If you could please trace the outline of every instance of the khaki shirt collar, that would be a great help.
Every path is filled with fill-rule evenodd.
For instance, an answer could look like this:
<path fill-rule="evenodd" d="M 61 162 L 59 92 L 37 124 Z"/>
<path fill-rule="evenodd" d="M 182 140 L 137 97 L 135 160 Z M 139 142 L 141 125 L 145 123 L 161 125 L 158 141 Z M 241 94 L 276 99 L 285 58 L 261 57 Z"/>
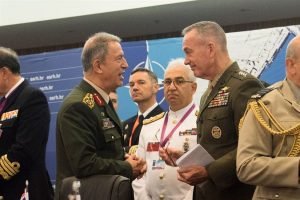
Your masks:
<path fill-rule="evenodd" d="M 225 71 L 224 69 L 223 71 L 216 75 L 214 79 L 209 82 L 209 86 L 212 90 L 213 86 L 214 88 L 220 78 L 223 74 Z"/>
<path fill-rule="evenodd" d="M 83 79 L 88 83 L 100 94 L 107 104 L 108 104 L 109 100 L 109 95 L 102 89 L 96 85 L 95 84 L 84 77 Z"/>

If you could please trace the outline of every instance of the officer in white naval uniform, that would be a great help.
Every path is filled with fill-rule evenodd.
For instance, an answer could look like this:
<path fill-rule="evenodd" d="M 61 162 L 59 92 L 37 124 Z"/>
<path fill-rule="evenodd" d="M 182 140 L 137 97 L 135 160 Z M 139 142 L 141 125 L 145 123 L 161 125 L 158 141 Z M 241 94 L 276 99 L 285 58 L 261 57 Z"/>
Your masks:
<path fill-rule="evenodd" d="M 177 167 L 168 166 L 159 156 L 159 147 L 174 147 L 179 148 L 183 151 L 188 151 L 189 149 L 197 144 L 196 133 L 197 105 L 194 104 L 193 97 L 197 87 L 196 80 L 190 68 L 183 63 L 183 59 L 177 59 L 170 62 L 165 73 L 164 82 L 164 94 L 167 102 L 169 103 L 170 107 L 168 112 L 157 115 L 145 121 L 142 129 L 136 154 L 147 161 L 147 173 L 140 179 L 134 180 L 132 184 L 134 192 L 135 200 L 156 200 L 160 199 L 177 200 L 192 200 L 193 188 L 194 187 L 177 180 Z"/>

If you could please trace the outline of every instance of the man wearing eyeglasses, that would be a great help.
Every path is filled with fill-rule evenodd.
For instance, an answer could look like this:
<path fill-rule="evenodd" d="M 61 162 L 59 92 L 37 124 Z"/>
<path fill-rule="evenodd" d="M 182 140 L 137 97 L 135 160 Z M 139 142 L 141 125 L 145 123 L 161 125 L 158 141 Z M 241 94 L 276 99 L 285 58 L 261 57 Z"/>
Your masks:
<path fill-rule="evenodd" d="M 189 64 L 195 76 L 204 79 L 209 80 L 209 87 L 201 98 L 199 113 L 197 121 L 198 142 L 212 155 L 215 160 L 207 166 L 191 166 L 178 169 L 178 179 L 183 182 L 196 186 L 194 192 L 194 199 L 201 200 L 251 200 L 255 187 L 244 184 L 239 181 L 236 174 L 236 155 L 238 140 L 238 128 L 239 122 L 246 108 L 247 102 L 250 97 L 263 87 L 262 83 L 256 78 L 246 72 L 241 70 L 236 62 L 233 62 L 228 54 L 226 36 L 224 31 L 216 22 L 204 21 L 190 25 L 183 30 L 183 50 L 185 53 L 185 64 Z M 167 149 L 173 160 L 178 158 L 181 154 L 173 149 Z M 162 150 L 160 154 L 166 162 L 171 164 L 166 153 Z"/>
<path fill-rule="evenodd" d="M 177 168 L 166 165 L 164 161 L 159 156 L 159 152 L 158 151 L 160 147 L 170 147 L 177 148 L 184 152 L 196 145 L 196 121 L 197 107 L 193 101 L 193 95 L 197 89 L 196 79 L 188 65 L 184 65 L 184 59 L 177 59 L 170 62 L 165 72 L 164 81 L 164 96 L 170 107 L 168 112 L 160 114 L 145 121 L 141 133 L 137 153 L 138 156 L 146 160 L 147 164 L 147 172 L 143 178 L 134 180 L 133 185 L 135 200 L 165 199 L 180 200 L 192 200 L 193 187 L 177 180 Z"/>

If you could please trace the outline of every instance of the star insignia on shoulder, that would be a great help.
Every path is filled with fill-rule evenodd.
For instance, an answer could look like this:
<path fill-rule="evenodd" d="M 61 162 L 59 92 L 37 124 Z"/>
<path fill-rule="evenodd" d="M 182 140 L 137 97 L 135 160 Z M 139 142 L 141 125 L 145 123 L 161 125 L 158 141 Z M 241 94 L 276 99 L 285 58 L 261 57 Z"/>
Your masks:
<path fill-rule="evenodd" d="M 239 74 L 241 76 L 246 77 L 247 76 L 247 72 L 243 71 L 239 71 L 238 75 Z"/>

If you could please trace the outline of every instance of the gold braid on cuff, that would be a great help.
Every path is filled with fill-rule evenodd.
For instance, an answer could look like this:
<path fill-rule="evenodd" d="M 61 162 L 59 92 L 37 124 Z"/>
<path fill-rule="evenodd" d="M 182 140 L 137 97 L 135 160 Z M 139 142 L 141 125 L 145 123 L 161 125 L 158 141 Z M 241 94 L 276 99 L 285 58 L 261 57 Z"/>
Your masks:
<path fill-rule="evenodd" d="M 17 162 L 10 162 L 8 158 L 6 153 L 5 155 L 1 156 L 0 161 L 0 174 L 3 178 L 4 180 L 8 180 L 18 173 L 20 168 L 20 164 Z"/>

